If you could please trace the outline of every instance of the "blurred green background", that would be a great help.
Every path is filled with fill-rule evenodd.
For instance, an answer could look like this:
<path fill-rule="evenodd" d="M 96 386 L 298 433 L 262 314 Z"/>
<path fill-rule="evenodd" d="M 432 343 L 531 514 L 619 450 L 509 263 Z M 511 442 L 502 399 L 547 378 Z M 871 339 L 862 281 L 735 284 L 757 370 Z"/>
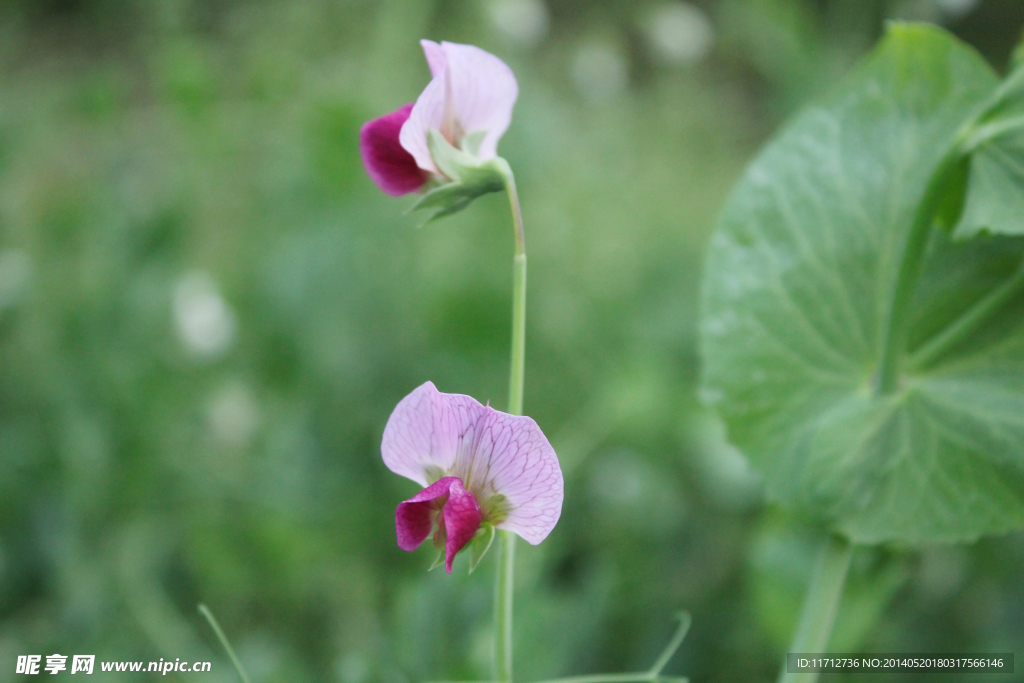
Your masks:
<path fill-rule="evenodd" d="M 433 551 L 401 552 L 394 543 L 393 509 L 418 488 L 385 470 L 378 450 L 383 426 L 397 401 L 424 381 L 504 407 L 508 358 L 512 235 L 504 197 L 493 194 L 451 219 L 420 229 L 403 201 L 381 193 L 363 173 L 356 142 L 361 123 L 414 100 L 429 78 L 419 38 L 476 43 L 509 62 L 522 92 L 501 151 L 518 174 L 530 256 L 526 406 L 558 451 L 567 480 L 563 519 L 542 546 L 519 544 L 515 666 L 518 680 L 649 667 L 673 630 L 676 609 L 691 610 L 695 627 L 666 672 L 702 681 L 772 681 L 804 591 L 819 532 L 762 503 L 759 483 L 696 399 L 695 316 L 703 249 L 721 204 L 747 161 L 787 115 L 835 81 L 877 39 L 887 18 L 921 19 L 949 26 L 1002 70 L 1024 23 L 1024 4 L 1014 0 L 702 0 L 693 4 L 660 0 L 1 0 L 0 5 L 0 681 L 13 681 L 17 654 L 96 654 L 99 660 L 211 659 L 210 682 L 234 677 L 196 604 L 211 605 L 256 682 L 408 683 L 489 675 L 493 557 L 470 577 L 462 557 L 453 576 L 427 571 Z M 862 549 L 858 551 L 833 646 L 837 651 L 1011 651 L 1024 641 L 1024 533 L 962 547 Z"/>

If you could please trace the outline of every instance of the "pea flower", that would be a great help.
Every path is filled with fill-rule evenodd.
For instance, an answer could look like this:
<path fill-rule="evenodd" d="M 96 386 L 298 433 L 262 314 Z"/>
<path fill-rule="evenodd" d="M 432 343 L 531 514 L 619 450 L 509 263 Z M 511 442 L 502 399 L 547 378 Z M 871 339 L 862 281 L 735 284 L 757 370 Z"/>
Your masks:
<path fill-rule="evenodd" d="M 465 395 L 440 393 L 429 380 L 398 403 L 385 428 L 382 443 L 382 457 L 388 469 L 425 487 L 417 495 L 398 505 L 395 518 L 398 547 L 408 551 L 415 550 L 434 530 L 434 546 L 444 550 L 446 572 L 451 573 L 456 554 L 486 530 L 497 528 L 514 532 L 533 545 L 540 543 L 558 522 L 563 499 L 563 478 L 554 449 L 532 418 L 501 413 Z"/>
<path fill-rule="evenodd" d="M 413 208 L 434 208 L 443 216 L 464 208 L 474 197 L 504 188 L 501 163 L 496 165 L 498 142 L 511 123 L 512 110 L 518 95 L 518 85 L 510 68 L 497 57 L 475 46 L 424 40 L 421 43 L 433 78 L 414 104 L 408 104 L 391 113 L 364 124 L 360 134 L 360 149 L 365 168 L 373 181 L 386 193 L 398 196 L 425 189 L 428 185 L 433 189 Z"/>

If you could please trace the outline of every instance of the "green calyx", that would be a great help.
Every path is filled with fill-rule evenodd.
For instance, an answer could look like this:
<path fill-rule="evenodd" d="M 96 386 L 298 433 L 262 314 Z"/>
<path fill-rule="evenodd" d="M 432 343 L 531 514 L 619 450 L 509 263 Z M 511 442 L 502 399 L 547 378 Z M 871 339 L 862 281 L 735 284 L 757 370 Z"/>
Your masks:
<path fill-rule="evenodd" d="M 477 567 L 490 548 L 496 535 L 494 525 L 488 522 L 483 522 L 469 543 L 470 557 L 469 573 L 472 573 Z"/>
<path fill-rule="evenodd" d="M 484 131 L 473 131 L 465 136 L 462 143 L 463 149 L 457 148 L 450 144 L 438 130 L 431 130 L 428 134 L 428 147 L 435 164 L 448 181 L 441 183 L 421 196 L 409 211 L 426 210 L 431 211 L 423 224 L 454 214 L 464 209 L 477 198 L 485 194 L 504 190 L 511 172 L 506 161 L 500 157 L 483 161 L 474 154 L 484 137 Z"/>

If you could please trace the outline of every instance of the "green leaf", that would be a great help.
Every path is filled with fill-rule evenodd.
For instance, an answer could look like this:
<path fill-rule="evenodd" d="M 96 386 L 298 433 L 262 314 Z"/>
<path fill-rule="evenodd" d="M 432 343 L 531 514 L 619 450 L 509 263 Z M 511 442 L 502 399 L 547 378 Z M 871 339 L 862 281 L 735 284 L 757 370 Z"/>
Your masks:
<path fill-rule="evenodd" d="M 895 392 L 881 396 L 875 383 L 903 246 L 928 180 L 964 125 L 992 95 L 998 78 L 975 52 L 937 27 L 897 24 L 836 94 L 799 115 L 752 163 L 730 197 L 709 250 L 703 285 L 701 340 L 704 363 L 703 394 L 725 418 L 731 439 L 765 475 L 769 497 L 860 542 L 966 540 L 1024 526 L 1024 330 L 1022 297 L 1007 296 L 1024 256 L 1024 239 L 1002 237 L 953 242 L 941 231 L 933 230 L 911 311 L 909 354 Z"/>
<path fill-rule="evenodd" d="M 955 233 L 958 238 L 970 238 L 982 232 L 994 234 L 1024 235 L 1024 65 L 1018 65 L 1002 87 L 999 98 L 979 122 L 969 144 L 973 150 L 970 160 L 970 170 L 963 213 Z"/>
<path fill-rule="evenodd" d="M 469 572 L 470 574 L 474 571 L 488 551 L 492 544 L 496 534 L 494 526 L 488 522 L 483 522 L 475 534 L 470 543 L 470 559 Z"/>

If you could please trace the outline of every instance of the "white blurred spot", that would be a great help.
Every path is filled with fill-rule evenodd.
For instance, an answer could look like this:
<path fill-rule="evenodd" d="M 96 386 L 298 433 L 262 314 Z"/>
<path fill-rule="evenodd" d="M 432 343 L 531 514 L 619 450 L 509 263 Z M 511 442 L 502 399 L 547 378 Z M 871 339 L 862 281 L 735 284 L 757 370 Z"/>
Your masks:
<path fill-rule="evenodd" d="M 364 657 L 358 652 L 353 651 L 346 654 L 337 661 L 335 666 L 338 679 L 343 683 L 364 683 L 369 677 L 370 671 L 369 667 Z"/>
<path fill-rule="evenodd" d="M 246 445 L 255 433 L 259 425 L 260 417 L 259 407 L 248 388 L 242 384 L 234 383 L 223 388 L 214 395 L 208 406 L 207 415 L 208 424 L 215 439 L 224 445 L 238 447 Z"/>
<path fill-rule="evenodd" d="M 547 34 L 550 23 L 549 15 L 547 7 L 543 0 L 492 0 L 489 5 L 491 20 L 496 29 L 507 38 L 515 42 L 528 46 L 537 45 Z"/>
<path fill-rule="evenodd" d="M 651 50 L 660 61 L 670 64 L 688 64 L 697 62 L 707 55 L 714 43 L 714 32 L 711 22 L 701 9 L 687 2 L 673 2 L 659 6 L 648 14 L 644 25 Z"/>
<path fill-rule="evenodd" d="M 186 275 L 179 280 L 174 292 L 173 307 L 178 333 L 184 343 L 196 354 L 204 356 L 214 356 L 226 351 L 233 341 L 235 332 L 235 316 L 230 307 L 220 294 L 215 282 L 208 274 L 201 272 L 194 272 Z"/>
<path fill-rule="evenodd" d="M 29 256 L 23 251 L 19 249 L 10 249 L 0 252 L 0 309 L 6 308 L 19 302 L 25 294 L 32 270 L 32 264 Z"/>
<path fill-rule="evenodd" d="M 572 62 L 571 71 L 572 78 L 581 95 L 591 103 L 597 104 L 609 101 L 621 93 L 626 87 L 628 80 L 628 66 L 626 60 L 618 49 L 608 44 L 596 42 L 585 44 L 579 48 Z"/>

